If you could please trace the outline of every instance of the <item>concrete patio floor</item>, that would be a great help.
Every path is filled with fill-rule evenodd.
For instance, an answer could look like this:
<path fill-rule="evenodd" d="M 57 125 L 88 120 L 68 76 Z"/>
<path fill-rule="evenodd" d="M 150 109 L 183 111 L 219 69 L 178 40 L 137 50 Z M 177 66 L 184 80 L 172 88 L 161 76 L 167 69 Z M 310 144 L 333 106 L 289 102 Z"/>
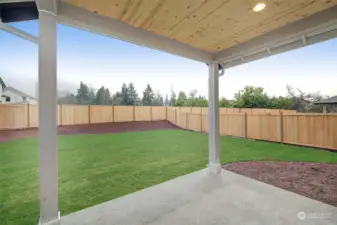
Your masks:
<path fill-rule="evenodd" d="M 220 176 L 213 176 L 209 174 L 207 169 L 204 169 L 128 195 L 61 217 L 61 225 L 148 225 L 179 225 L 198 224 L 202 225 L 215 224 L 237 225 L 242 224 L 258 225 L 295 224 L 303 224 L 308 225 L 315 224 L 330 225 L 337 224 L 337 208 L 284 190 L 234 173 L 224 170 Z"/>

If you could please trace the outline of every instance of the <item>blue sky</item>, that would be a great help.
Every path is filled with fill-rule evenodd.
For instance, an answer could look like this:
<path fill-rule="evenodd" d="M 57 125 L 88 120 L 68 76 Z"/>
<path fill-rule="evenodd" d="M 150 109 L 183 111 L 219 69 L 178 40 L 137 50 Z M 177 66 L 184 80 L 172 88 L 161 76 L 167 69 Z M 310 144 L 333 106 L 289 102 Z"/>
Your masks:
<path fill-rule="evenodd" d="M 123 82 L 133 82 L 140 93 L 148 83 L 162 93 L 169 93 L 172 85 L 175 92 L 182 91 L 188 92 L 192 89 L 197 89 L 200 94 L 207 96 L 207 83 L 208 69 L 205 64 L 186 59 L 96 34 L 62 25 L 58 25 L 58 71 L 59 89 L 64 90 L 75 91 L 80 81 L 83 81 L 98 89 L 102 84 L 113 92 L 120 88 Z M 225 76 L 220 78 L 220 95 L 231 99 L 237 91 L 246 85 L 263 86 L 269 95 L 286 95 L 286 85 L 290 84 L 307 92 L 314 92 L 318 91 L 326 95 L 337 95 L 337 39 L 303 48 L 236 67 L 227 70 Z M 37 78 L 37 49 L 36 45 L 7 33 L 0 31 L 0 75 L 6 83 L 34 95 Z M 37 21 L 26 22 L 14 24 L 14 26 L 33 34 L 38 35 L 38 25 Z"/>

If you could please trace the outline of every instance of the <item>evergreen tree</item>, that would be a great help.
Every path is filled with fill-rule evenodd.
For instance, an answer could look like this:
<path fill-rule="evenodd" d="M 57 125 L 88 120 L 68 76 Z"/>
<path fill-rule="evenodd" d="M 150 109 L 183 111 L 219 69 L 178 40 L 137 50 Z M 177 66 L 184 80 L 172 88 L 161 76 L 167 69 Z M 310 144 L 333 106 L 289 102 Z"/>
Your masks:
<path fill-rule="evenodd" d="M 170 106 L 169 101 L 167 93 L 165 96 L 165 100 L 164 104 L 165 106 L 169 106 L 169 104 Z"/>
<path fill-rule="evenodd" d="M 164 105 L 163 96 L 160 94 L 159 89 L 154 96 L 154 99 L 152 105 L 157 106 L 162 106 Z"/>
<path fill-rule="evenodd" d="M 81 104 L 89 104 L 89 89 L 87 85 L 83 82 L 80 82 L 80 87 L 77 91 L 77 96 L 76 94 L 77 101 Z"/>
<path fill-rule="evenodd" d="M 121 105 L 129 105 L 130 100 L 129 99 L 129 91 L 127 86 L 124 82 L 121 89 Z"/>
<path fill-rule="evenodd" d="M 128 105 L 139 105 L 139 99 L 137 91 L 134 86 L 132 82 L 130 84 L 129 82 L 128 89 Z"/>
<path fill-rule="evenodd" d="M 146 88 L 143 92 L 142 105 L 149 106 L 151 106 L 153 103 L 154 97 L 154 93 L 149 83 Z"/>
<path fill-rule="evenodd" d="M 105 90 L 105 105 L 111 105 L 111 101 L 110 92 L 108 88 Z"/>
<path fill-rule="evenodd" d="M 95 104 L 96 100 L 96 94 L 94 89 L 92 88 L 90 88 L 89 91 L 88 95 L 89 97 L 89 104 Z"/>
<path fill-rule="evenodd" d="M 174 91 L 173 90 L 171 91 L 170 102 L 169 100 L 170 106 L 175 106 L 176 102 L 176 95 Z"/>
<path fill-rule="evenodd" d="M 103 85 L 97 92 L 96 97 L 96 104 L 101 105 L 105 105 L 105 97 L 106 99 L 105 89 Z"/>

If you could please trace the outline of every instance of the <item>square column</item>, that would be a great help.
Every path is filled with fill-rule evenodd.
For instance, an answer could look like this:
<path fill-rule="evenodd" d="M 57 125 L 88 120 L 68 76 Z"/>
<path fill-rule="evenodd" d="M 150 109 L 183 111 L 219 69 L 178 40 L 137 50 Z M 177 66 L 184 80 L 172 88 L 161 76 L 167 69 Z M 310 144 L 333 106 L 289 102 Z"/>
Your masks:
<path fill-rule="evenodd" d="M 39 10 L 39 29 L 38 52 L 38 108 L 39 116 L 38 141 L 39 163 L 40 193 L 40 225 L 52 225 L 60 224 L 60 220 L 58 204 L 58 167 L 57 132 L 57 29 L 57 24 L 56 15 L 46 10 Z"/>
<path fill-rule="evenodd" d="M 209 125 L 209 132 L 208 136 L 209 142 L 209 163 L 208 165 L 210 173 L 215 174 L 221 174 L 220 155 L 220 145 L 219 140 L 220 136 L 219 127 L 219 74 L 218 70 L 219 64 L 216 62 L 211 62 L 209 65 L 208 91 L 208 97 L 209 103 L 208 107 Z"/>

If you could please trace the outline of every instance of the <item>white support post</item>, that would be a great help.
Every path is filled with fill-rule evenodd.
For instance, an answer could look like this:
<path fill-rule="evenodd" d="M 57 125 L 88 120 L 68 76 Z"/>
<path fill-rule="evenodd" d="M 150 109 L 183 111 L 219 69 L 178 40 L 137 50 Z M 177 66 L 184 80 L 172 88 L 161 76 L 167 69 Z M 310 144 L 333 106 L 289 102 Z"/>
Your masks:
<path fill-rule="evenodd" d="M 57 132 L 57 19 L 55 13 L 43 8 L 39 8 L 39 22 L 38 59 L 38 77 L 39 81 L 38 84 L 39 100 L 38 98 L 39 124 L 38 134 L 39 161 L 40 189 L 40 225 L 60 225 L 60 218 L 58 204 L 58 167 Z M 43 0 L 45 4 L 47 1 Z"/>
<path fill-rule="evenodd" d="M 209 165 L 208 163 L 210 173 L 217 175 L 221 173 L 220 156 L 220 147 L 219 140 L 220 136 L 219 131 L 219 70 L 218 72 L 219 62 L 210 62 L 209 65 L 208 91 L 209 93 L 209 113 L 208 111 L 209 117 Z"/>

